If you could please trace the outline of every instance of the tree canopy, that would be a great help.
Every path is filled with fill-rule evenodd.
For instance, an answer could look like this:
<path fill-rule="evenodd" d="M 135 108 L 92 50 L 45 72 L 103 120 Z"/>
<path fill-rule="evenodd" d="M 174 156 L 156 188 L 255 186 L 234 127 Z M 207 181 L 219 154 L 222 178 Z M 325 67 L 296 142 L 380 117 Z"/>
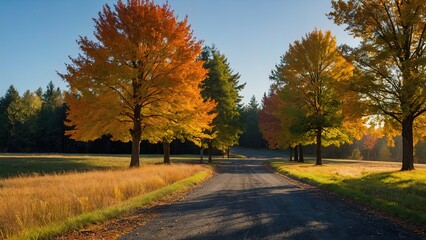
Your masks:
<path fill-rule="evenodd" d="M 60 76 L 69 83 L 72 92 L 66 95 L 66 101 L 69 106 L 68 117 L 69 125 L 75 127 L 66 133 L 76 140 L 92 140 L 106 134 L 112 135 L 113 139 L 124 141 L 132 141 L 132 156 L 130 166 L 134 167 L 139 166 L 140 143 L 142 139 L 153 141 L 158 141 L 164 136 L 159 136 L 157 129 L 168 124 L 173 124 L 182 119 L 177 118 L 177 111 L 182 108 L 187 109 L 194 105 L 183 106 L 191 102 L 200 103 L 199 99 L 194 99 L 200 92 L 199 86 L 207 71 L 203 67 L 203 62 L 196 59 L 201 51 L 201 42 L 194 37 L 186 18 L 179 22 L 167 3 L 160 6 L 149 0 L 128 0 L 126 4 L 120 1 L 112 9 L 106 4 L 95 20 L 95 41 L 85 37 L 80 37 L 78 43 L 82 53 L 76 58 L 71 58 L 72 64 L 67 64 L 67 73 Z M 191 95 L 180 94 L 181 91 L 194 91 Z"/>
<path fill-rule="evenodd" d="M 202 91 L 202 95 L 205 100 L 211 100 L 217 103 L 214 113 L 218 115 L 213 119 L 213 128 L 209 134 L 215 137 L 206 140 L 209 150 L 209 161 L 211 161 L 211 148 L 214 147 L 223 151 L 227 151 L 229 147 L 238 143 L 239 136 L 242 131 L 238 121 L 239 113 L 238 108 L 242 97 L 239 95 L 239 91 L 243 89 L 246 84 L 240 84 L 239 81 L 240 75 L 232 70 L 225 55 L 221 53 L 214 47 L 204 47 L 204 48 L 199 58 L 205 61 L 204 68 L 208 70 L 207 78 L 201 83 Z"/>
<path fill-rule="evenodd" d="M 259 130 L 258 121 L 259 123 L 259 113 L 260 107 L 255 97 L 256 96 L 252 96 L 248 104 L 240 108 L 240 124 L 242 128 L 242 133 L 239 139 L 239 146 L 249 147 L 254 148 L 260 148 L 264 145 L 264 141 L 262 140 L 262 136 Z"/>
<path fill-rule="evenodd" d="M 380 114 L 384 117 L 378 119 L 395 131 L 387 131 L 388 133 L 402 131 L 403 147 L 403 157 L 402 170 L 409 170 L 414 169 L 413 160 L 413 127 L 425 125 L 426 99 L 426 57 L 425 52 L 426 26 L 425 22 L 426 4 L 424 0 L 412 0 L 408 1 L 398 0 L 334 0 L 332 4 L 334 11 L 328 15 L 337 25 L 345 25 L 348 32 L 361 39 L 361 44 L 351 52 L 351 57 L 356 66 L 360 71 L 360 76 L 353 81 L 354 89 L 360 93 L 360 97 L 369 109 L 371 114 Z M 426 131 L 422 130 L 422 136 L 426 135 Z"/>
<path fill-rule="evenodd" d="M 321 165 L 321 146 L 333 144 L 338 145 L 345 142 L 350 142 L 356 135 L 356 131 L 353 127 L 360 124 L 359 117 L 350 105 L 355 101 L 354 95 L 344 90 L 354 68 L 342 55 L 336 46 L 336 41 L 329 30 L 325 33 L 316 29 L 304 37 L 290 45 L 288 50 L 281 59 L 281 61 L 272 72 L 270 78 L 275 82 L 276 96 L 271 99 L 277 98 L 268 108 L 275 108 L 276 115 L 285 136 L 277 139 L 281 139 L 280 144 L 292 145 L 312 141 L 314 137 L 317 144 L 317 160 L 316 164 Z"/>

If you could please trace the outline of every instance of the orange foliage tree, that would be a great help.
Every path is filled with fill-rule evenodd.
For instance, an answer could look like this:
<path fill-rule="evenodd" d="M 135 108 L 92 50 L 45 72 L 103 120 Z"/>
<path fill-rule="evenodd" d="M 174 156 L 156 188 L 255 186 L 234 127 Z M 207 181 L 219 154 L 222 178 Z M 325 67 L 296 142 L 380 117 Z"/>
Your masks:
<path fill-rule="evenodd" d="M 69 83 L 71 91 L 65 96 L 69 108 L 66 123 L 74 128 L 66 132 L 74 139 L 85 141 L 93 140 L 105 134 L 111 134 L 114 140 L 132 141 L 132 154 L 130 167 L 139 167 L 140 141 L 146 139 L 156 143 L 166 136 L 158 130 L 166 130 L 169 125 L 176 126 L 181 123 L 187 126 L 189 122 L 196 125 L 190 128 L 205 128 L 211 120 L 201 113 L 202 117 L 197 118 L 197 114 L 191 114 L 197 121 L 189 121 L 188 113 L 200 112 L 211 108 L 214 104 L 201 102 L 199 86 L 206 75 L 202 61 L 196 60 L 201 51 L 201 42 L 194 37 L 186 18 L 179 22 L 167 3 L 160 6 L 149 0 L 128 0 L 126 4 L 120 1 L 111 9 L 107 4 L 94 20 L 96 30 L 94 34 L 96 41 L 85 37 L 80 37 L 78 43 L 82 53 L 76 58 L 71 58 L 72 64 L 67 64 L 67 73 L 59 75 Z M 187 135 L 192 132 L 185 130 Z M 169 131 L 167 135 L 174 134 Z"/>
<path fill-rule="evenodd" d="M 292 159 L 292 149 L 295 148 L 295 158 L 298 158 L 298 146 L 302 155 L 301 147 L 302 143 L 305 143 L 302 134 L 300 135 L 294 131 L 293 126 L 298 113 L 291 110 L 293 110 L 289 105 L 289 103 L 284 100 L 282 92 L 286 89 L 278 89 L 276 85 L 272 85 L 269 94 L 264 96 L 262 100 L 262 107 L 259 112 L 259 118 L 258 125 L 263 137 L 268 142 L 268 147 L 272 149 L 283 148 L 289 148 L 290 152 L 290 162 Z"/>
<path fill-rule="evenodd" d="M 259 112 L 259 121 L 258 123 L 260 132 L 261 132 L 263 137 L 267 142 L 269 148 L 274 149 L 278 148 L 287 147 L 288 145 L 284 140 L 285 135 L 283 134 L 283 130 L 281 127 L 281 122 L 276 112 L 280 108 L 281 102 L 276 92 L 270 91 L 269 95 L 264 95 L 262 102 L 262 107 Z"/>

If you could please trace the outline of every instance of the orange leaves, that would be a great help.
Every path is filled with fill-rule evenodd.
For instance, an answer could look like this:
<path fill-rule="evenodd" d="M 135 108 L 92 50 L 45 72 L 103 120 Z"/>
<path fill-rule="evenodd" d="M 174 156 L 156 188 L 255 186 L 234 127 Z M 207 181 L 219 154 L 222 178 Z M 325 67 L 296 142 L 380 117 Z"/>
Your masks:
<path fill-rule="evenodd" d="M 273 149 L 283 147 L 287 147 L 288 144 L 282 142 L 283 130 L 281 126 L 281 122 L 277 114 L 280 110 L 280 104 L 281 100 L 277 94 L 271 93 L 267 96 L 265 95 L 262 101 L 263 103 L 263 108 L 259 112 L 259 129 L 262 134 L 264 139 L 268 142 L 268 146 Z"/>
<path fill-rule="evenodd" d="M 167 4 L 160 6 L 149 0 L 130 0 L 125 3 L 120 1 L 112 8 L 106 5 L 95 21 L 95 42 L 85 37 L 81 37 L 78 42 L 82 53 L 76 58 L 71 58 L 73 64 L 67 65 L 67 73 L 60 76 L 70 84 L 71 92 L 66 97 L 70 108 L 68 112 L 68 126 L 74 126 L 74 129 L 67 132 L 75 139 L 87 141 L 95 139 L 105 134 L 111 134 L 114 139 L 124 141 L 145 139 L 157 141 L 170 134 L 184 133 L 190 135 L 209 128 L 209 124 L 214 116 L 209 113 L 215 105 L 211 102 L 203 102 L 199 87 L 206 74 L 201 61 L 196 60 L 201 51 L 201 42 L 194 38 L 186 19 L 179 22 Z M 172 131 L 179 126 L 179 131 Z"/>

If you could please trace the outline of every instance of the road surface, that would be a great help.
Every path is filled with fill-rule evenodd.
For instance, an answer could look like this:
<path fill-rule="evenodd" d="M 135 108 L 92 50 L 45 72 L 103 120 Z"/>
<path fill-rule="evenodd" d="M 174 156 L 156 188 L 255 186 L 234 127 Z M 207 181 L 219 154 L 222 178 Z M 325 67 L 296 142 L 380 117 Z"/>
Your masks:
<path fill-rule="evenodd" d="M 221 162 L 218 168 L 218 175 L 209 180 L 191 192 L 183 201 L 177 202 L 164 208 L 157 217 L 149 221 L 143 226 L 119 238 L 120 239 L 346 239 L 421 239 L 419 236 L 395 224 L 372 215 L 312 188 L 307 188 L 273 172 L 265 166 L 266 160 L 230 160 Z"/>

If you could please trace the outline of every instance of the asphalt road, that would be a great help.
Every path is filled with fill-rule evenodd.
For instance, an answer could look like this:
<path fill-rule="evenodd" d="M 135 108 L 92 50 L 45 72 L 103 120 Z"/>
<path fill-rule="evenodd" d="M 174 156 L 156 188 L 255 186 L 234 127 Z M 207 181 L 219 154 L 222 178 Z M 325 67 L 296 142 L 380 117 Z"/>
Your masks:
<path fill-rule="evenodd" d="M 419 236 L 395 224 L 367 213 L 355 207 L 315 189 L 302 187 L 293 181 L 274 173 L 264 165 L 266 160 L 231 160 L 221 162 L 218 168 L 218 175 L 214 177 L 191 192 L 184 200 L 163 208 L 158 216 L 134 231 L 120 237 L 119 239 L 346 239 L 421 239 Z"/>

